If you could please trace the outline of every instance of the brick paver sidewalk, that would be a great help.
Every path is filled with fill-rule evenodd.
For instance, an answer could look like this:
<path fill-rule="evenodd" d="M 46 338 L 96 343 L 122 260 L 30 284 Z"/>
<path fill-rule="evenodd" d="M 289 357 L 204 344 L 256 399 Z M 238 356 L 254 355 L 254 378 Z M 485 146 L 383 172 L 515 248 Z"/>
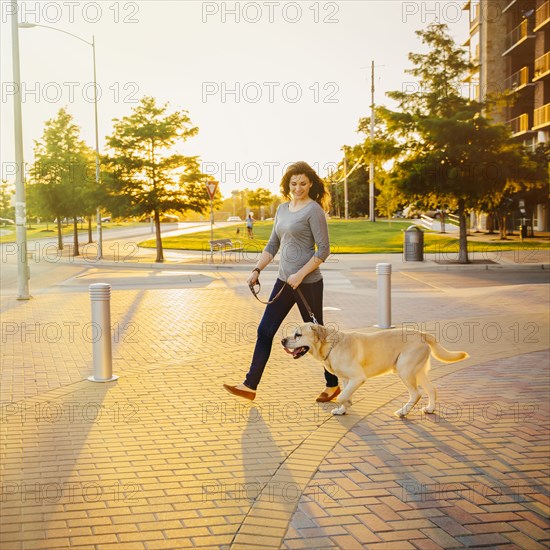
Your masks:
<path fill-rule="evenodd" d="M 348 432 L 328 455 L 304 492 L 284 541 L 286 548 L 361 548 L 422 549 L 488 547 L 534 549 L 548 548 L 550 539 L 548 449 L 549 435 L 548 350 L 485 363 L 438 378 L 440 404 L 434 416 L 415 411 L 407 420 L 396 422 L 391 413 L 403 405 L 399 398 L 382 407 Z"/>
<path fill-rule="evenodd" d="M 422 278 L 404 273 L 395 276 L 394 314 L 398 323 L 423 323 L 453 349 L 466 349 L 472 357 L 466 362 L 433 368 L 433 378 L 439 387 L 442 410 L 434 417 L 422 418 L 417 408 L 406 422 L 392 416 L 406 391 L 395 375 L 372 380 L 361 389 L 349 415 L 337 419 L 330 415 L 331 404 L 319 406 L 313 402 L 322 385 L 322 367 L 308 356 L 296 362 L 275 348 L 255 403 L 237 400 L 220 389 L 223 382 L 241 380 L 250 358 L 256 324 L 263 309 L 242 285 L 242 274 L 220 271 L 213 273 L 107 271 L 98 267 L 25 302 L 2 299 L 3 347 L 1 451 L 2 483 L 0 538 L 1 549 L 60 548 L 221 548 L 301 546 L 351 548 L 385 541 L 398 550 L 419 541 L 441 543 L 446 535 L 461 545 L 484 543 L 499 547 L 501 538 L 522 548 L 525 535 L 536 544 L 546 544 L 541 519 L 548 510 L 540 484 L 549 453 L 538 422 L 548 409 L 544 402 L 548 343 L 547 297 L 543 285 L 528 285 L 519 296 L 512 287 L 484 286 L 471 290 L 453 288 L 452 280 L 429 272 Z M 372 274 L 359 271 L 326 273 L 327 320 L 341 327 L 374 330 L 376 291 Z M 96 385 L 84 379 L 90 374 L 91 348 L 86 329 L 89 308 L 87 285 L 100 278 L 114 283 L 112 313 L 115 330 L 114 362 L 119 381 Z M 497 498 L 489 490 L 512 487 L 514 479 L 533 481 L 516 501 L 495 504 L 523 507 L 497 511 L 485 508 Z M 470 411 L 470 404 L 476 404 L 473 421 L 452 417 L 458 405 Z M 446 487 L 436 499 L 423 500 L 438 489 L 438 482 Z M 501 409 L 503 422 L 487 423 Z M 463 509 L 466 516 L 451 515 L 446 509 Z M 263 283 L 269 286 L 272 275 L 265 273 Z M 456 532 L 452 518 L 466 530 Z M 489 531 L 480 533 L 478 525 L 489 525 Z"/>

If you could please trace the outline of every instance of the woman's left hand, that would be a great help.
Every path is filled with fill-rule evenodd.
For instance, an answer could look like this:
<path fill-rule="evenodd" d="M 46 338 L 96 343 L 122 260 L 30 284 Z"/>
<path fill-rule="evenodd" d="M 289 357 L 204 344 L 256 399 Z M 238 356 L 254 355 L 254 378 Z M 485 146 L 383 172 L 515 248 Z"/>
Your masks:
<path fill-rule="evenodd" d="M 303 279 L 304 278 L 296 273 L 291 275 L 290 275 L 287 280 L 287 284 L 293 288 L 294 289 L 295 289 L 302 283 Z"/>

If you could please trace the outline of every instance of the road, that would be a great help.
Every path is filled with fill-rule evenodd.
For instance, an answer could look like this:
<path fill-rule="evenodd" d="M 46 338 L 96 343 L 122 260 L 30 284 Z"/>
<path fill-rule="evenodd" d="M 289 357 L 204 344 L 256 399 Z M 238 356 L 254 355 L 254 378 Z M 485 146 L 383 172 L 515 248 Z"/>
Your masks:
<path fill-rule="evenodd" d="M 27 246 L 29 253 L 29 265 L 31 273 L 31 292 L 47 288 L 56 283 L 88 269 L 75 263 L 71 264 L 70 259 L 67 255 L 63 256 L 57 249 L 57 237 L 45 237 L 29 240 Z M 141 227 L 127 228 L 111 228 L 105 227 L 103 233 L 103 248 L 105 253 L 117 253 L 130 256 L 137 252 L 137 243 L 155 236 L 151 233 L 149 225 L 145 225 Z M 17 290 L 17 266 L 16 262 L 18 250 L 15 243 L 1 243 L 0 247 L 1 295 L 10 294 Z M 161 229 L 163 237 L 209 230 L 210 222 L 181 222 L 176 224 L 162 224 Z M 93 259 L 98 251 L 95 242 L 89 245 L 83 241 L 88 238 L 86 234 L 79 234 L 81 251 L 90 261 L 90 267 L 93 267 Z M 64 239 L 65 252 L 69 255 L 73 244 L 73 235 L 66 235 Z M 230 225 L 239 225 L 228 222 L 217 222 L 215 227 L 224 227 Z"/>
<path fill-rule="evenodd" d="M 51 237 L 29 241 L 30 293 L 51 292 L 65 281 L 76 278 L 89 280 L 91 273 L 96 273 L 116 286 L 125 278 L 139 284 L 142 288 L 152 288 L 159 283 L 159 268 L 165 276 L 168 269 L 174 268 L 208 272 L 213 270 L 199 253 L 186 251 L 165 250 L 165 263 L 152 268 L 147 266 L 154 263 L 154 249 L 139 249 L 137 243 L 152 237 L 149 225 L 127 228 L 105 228 L 103 248 L 106 261 L 100 264 L 95 260 L 97 251 L 95 243 L 88 245 L 82 243 L 81 252 L 84 256 L 74 258 L 70 256 L 71 236 L 65 237 L 66 250 L 62 256 L 57 250 L 57 240 Z M 400 254 L 382 255 L 336 254 L 329 259 L 323 269 L 325 279 L 328 285 L 345 287 L 348 283 L 337 282 L 343 279 L 347 281 L 362 277 L 364 292 L 374 292 L 376 285 L 375 267 L 377 262 L 391 262 L 394 273 L 392 284 L 394 289 L 416 291 L 412 288 L 419 282 L 423 288 L 471 289 L 489 287 L 513 287 L 517 285 L 548 284 L 548 270 L 534 269 L 518 269 L 509 264 L 506 270 L 484 270 L 475 268 L 464 270 L 457 269 L 446 273 L 444 279 L 439 275 L 442 267 L 432 262 L 402 262 Z M 13 243 L 0 244 L 1 262 L 1 296 L 14 296 L 17 291 L 17 246 Z M 208 230 L 209 222 L 195 223 L 162 224 L 162 237 Z M 250 260 L 228 262 L 225 266 L 228 271 L 249 269 Z M 276 266 L 272 265 L 261 277 L 265 287 L 274 278 Z M 162 277 L 163 284 L 178 288 L 179 278 Z M 218 222 L 215 227 L 238 226 L 229 222 Z M 540 255 L 540 262 L 548 262 L 548 253 Z M 112 282 L 110 275 L 118 271 L 119 275 Z M 219 272 L 224 269 L 222 265 L 216 265 L 215 270 Z M 141 265 L 136 263 L 136 255 L 141 261 Z M 134 273 L 137 267 L 140 274 Z"/>

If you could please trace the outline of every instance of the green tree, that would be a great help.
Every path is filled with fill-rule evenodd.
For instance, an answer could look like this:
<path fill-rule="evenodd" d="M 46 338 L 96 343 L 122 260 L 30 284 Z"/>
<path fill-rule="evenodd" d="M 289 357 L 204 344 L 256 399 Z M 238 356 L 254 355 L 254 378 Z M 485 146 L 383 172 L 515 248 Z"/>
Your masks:
<path fill-rule="evenodd" d="M 264 188 L 260 188 L 248 192 L 247 197 L 248 203 L 251 208 L 256 208 L 261 212 L 262 207 L 271 205 L 276 197 L 268 189 Z M 259 211 L 257 216 L 261 216 Z"/>
<path fill-rule="evenodd" d="M 144 97 L 129 116 L 114 120 L 114 132 L 106 140 L 112 154 L 106 157 L 105 161 L 111 173 L 107 180 L 109 189 L 109 208 L 113 214 L 136 215 L 153 214 L 156 231 L 157 262 L 164 262 L 160 226 L 160 215 L 166 212 L 191 210 L 202 213 L 209 204 L 208 197 L 204 183 L 207 178 L 200 171 L 197 157 L 184 155 L 174 150 L 176 144 L 181 144 L 198 133 L 198 128 L 193 126 L 187 112 L 183 110 L 168 113 L 168 103 L 159 106 L 153 97 Z"/>
<path fill-rule="evenodd" d="M 362 142 L 354 146 L 343 146 L 346 156 L 348 176 L 348 209 L 350 217 L 361 217 L 369 214 L 370 180 L 370 163 L 372 158 L 374 163 L 375 177 L 375 195 L 381 190 L 381 183 L 385 173 L 384 163 L 395 156 L 399 150 L 392 136 L 389 132 L 384 121 L 378 115 L 375 120 L 374 139 L 371 140 L 370 117 L 360 118 L 357 132 L 365 135 Z M 334 214 L 339 215 L 345 211 L 344 170 L 344 158 L 339 163 L 337 174 L 333 174 L 328 178 L 330 182 L 333 210 Z"/>
<path fill-rule="evenodd" d="M 533 173 L 522 147 L 511 141 L 508 126 L 492 124 L 484 115 L 484 104 L 466 98 L 459 92 L 470 64 L 465 59 L 464 51 L 449 36 L 447 26 L 439 23 L 433 23 L 424 30 L 416 32 L 428 49 L 427 53 L 412 53 L 408 56 L 414 67 L 408 72 L 419 80 L 419 89 L 412 93 L 401 91 L 389 92 L 389 96 L 398 102 L 399 110 L 394 112 L 387 109 L 380 109 L 390 131 L 402 145 L 400 154 L 393 170 L 393 179 L 404 194 L 429 206 L 447 205 L 457 209 L 460 222 L 459 251 L 459 263 L 468 263 L 466 213 L 478 207 L 481 201 L 501 193 L 510 181 L 522 182 L 531 178 Z"/>
<path fill-rule="evenodd" d="M 339 162 L 337 171 L 333 174 L 329 174 L 328 180 L 331 194 L 331 206 L 333 214 L 340 217 L 345 217 L 345 202 L 346 170 L 347 172 L 348 214 L 351 217 L 361 217 L 368 214 L 369 202 L 369 185 L 368 162 L 365 158 L 365 152 L 362 145 L 348 146 L 343 146 L 346 157 L 346 163 L 344 163 L 344 158 Z"/>
<path fill-rule="evenodd" d="M 392 216 L 399 208 L 403 201 L 402 196 L 391 179 L 385 172 L 379 172 L 376 182 L 376 186 L 379 191 L 376 198 L 376 208 L 380 216 L 385 216 L 391 221 Z"/>
<path fill-rule="evenodd" d="M 241 217 L 243 220 L 246 212 L 245 206 L 246 192 L 239 190 L 231 190 L 231 196 L 223 201 L 222 209 L 227 210 L 232 215 Z"/>
<path fill-rule="evenodd" d="M 5 180 L 0 181 L 0 217 L 14 220 L 15 214 L 15 208 L 11 204 L 11 199 L 15 192 L 15 188 L 13 184 L 11 184 Z"/>
<path fill-rule="evenodd" d="M 376 200 L 375 207 L 390 218 L 397 208 L 402 200 L 402 195 L 386 175 L 385 164 L 399 153 L 400 149 L 394 137 L 389 131 L 385 121 L 380 115 L 378 108 L 375 113 L 374 131 L 371 138 L 371 117 L 360 118 L 357 132 L 366 135 L 360 149 L 364 152 L 363 159 L 364 170 L 368 173 L 368 178 L 370 183 L 370 162 L 373 161 Z"/>
<path fill-rule="evenodd" d="M 86 213 L 86 199 L 94 182 L 88 176 L 88 167 L 93 154 L 91 150 L 80 137 L 80 130 L 67 110 L 62 107 L 55 118 L 47 120 L 42 138 L 35 141 L 34 162 L 30 172 L 31 177 L 28 188 L 29 199 L 32 210 L 38 215 L 57 219 L 58 243 L 59 249 L 63 249 L 61 229 L 62 219 L 68 217 L 73 219 L 74 248 L 73 255 L 79 255 L 78 229 L 78 217 Z"/>

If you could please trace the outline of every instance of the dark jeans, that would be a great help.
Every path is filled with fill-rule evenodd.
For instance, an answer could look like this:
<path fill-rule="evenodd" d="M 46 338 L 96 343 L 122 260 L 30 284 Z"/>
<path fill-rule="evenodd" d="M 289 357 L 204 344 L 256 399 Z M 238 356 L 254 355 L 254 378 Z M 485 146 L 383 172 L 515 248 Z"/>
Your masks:
<path fill-rule="evenodd" d="M 298 305 L 302 318 L 306 322 L 312 321 L 307 309 L 298 295 L 290 286 L 286 285 L 279 298 L 271 304 L 267 305 L 257 331 L 257 339 L 250 369 L 244 382 L 247 387 L 256 390 L 261 378 L 271 352 L 273 339 L 282 323 L 294 304 Z M 300 289 L 311 308 L 318 323 L 323 325 L 323 280 L 313 283 L 300 284 Z M 336 387 L 339 379 L 325 369 L 326 386 L 331 387 Z M 271 301 L 285 283 L 278 278 L 269 299 Z"/>

